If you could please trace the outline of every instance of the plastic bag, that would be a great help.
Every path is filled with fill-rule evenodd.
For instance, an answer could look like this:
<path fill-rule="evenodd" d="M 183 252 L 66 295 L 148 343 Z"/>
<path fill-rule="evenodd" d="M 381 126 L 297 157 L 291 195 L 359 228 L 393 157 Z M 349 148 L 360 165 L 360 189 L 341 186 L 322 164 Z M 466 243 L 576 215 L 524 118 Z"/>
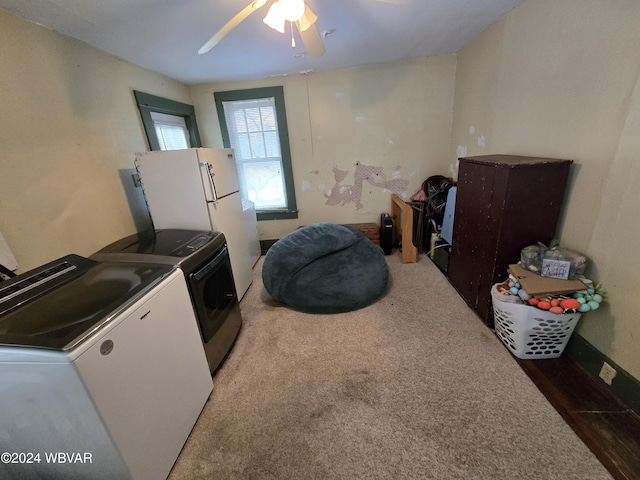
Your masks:
<path fill-rule="evenodd" d="M 540 273 L 542 266 L 542 262 L 544 254 L 548 247 L 542 243 L 539 243 L 535 245 L 531 245 L 526 247 L 521 250 L 520 261 L 523 266 L 528 270 L 533 272 Z"/>
<path fill-rule="evenodd" d="M 546 250 L 543 257 L 541 275 L 547 277 L 560 278 L 572 280 L 578 279 L 584 272 L 587 266 L 588 261 L 585 256 L 577 252 L 556 246 Z"/>
<path fill-rule="evenodd" d="M 574 280 L 580 277 L 584 272 L 588 263 L 587 257 L 577 252 L 564 248 L 559 247 L 554 241 L 550 248 L 539 242 L 538 244 L 525 247 L 521 251 L 520 262 L 526 269 L 540 274 L 541 276 Z"/>

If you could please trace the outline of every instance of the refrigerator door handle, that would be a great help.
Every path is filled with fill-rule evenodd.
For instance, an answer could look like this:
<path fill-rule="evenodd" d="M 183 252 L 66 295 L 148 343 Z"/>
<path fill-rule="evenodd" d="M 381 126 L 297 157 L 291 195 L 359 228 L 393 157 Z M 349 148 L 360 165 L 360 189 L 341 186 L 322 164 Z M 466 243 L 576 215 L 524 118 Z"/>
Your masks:
<path fill-rule="evenodd" d="M 211 203 L 216 204 L 218 200 L 217 192 L 216 192 L 214 179 L 213 178 L 214 173 L 211 171 L 212 165 L 208 163 L 204 162 L 200 164 L 201 169 L 206 171 L 206 176 L 208 180 L 210 189 L 211 190 L 205 189 L 207 195 L 205 195 L 207 203 Z"/>

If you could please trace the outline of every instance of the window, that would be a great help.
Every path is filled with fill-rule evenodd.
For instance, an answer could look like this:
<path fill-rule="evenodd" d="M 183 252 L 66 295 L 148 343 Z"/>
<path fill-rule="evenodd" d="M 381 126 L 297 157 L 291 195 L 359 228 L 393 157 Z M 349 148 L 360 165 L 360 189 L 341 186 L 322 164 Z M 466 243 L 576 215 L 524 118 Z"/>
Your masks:
<path fill-rule="evenodd" d="M 244 197 L 255 203 L 258 220 L 297 218 L 297 213 L 283 92 L 283 87 L 269 87 L 257 89 L 219 92 L 214 94 L 225 148 L 234 148 L 241 191 Z"/>
<path fill-rule="evenodd" d="M 189 138 L 189 134 L 184 117 L 160 113 L 152 111 L 151 116 L 153 123 L 156 136 L 161 150 L 173 150 L 190 148 L 191 144 Z"/>
<path fill-rule="evenodd" d="M 195 118 L 195 111 L 193 106 L 137 91 L 133 91 L 141 115 L 148 141 L 151 150 L 174 150 L 201 146 L 199 135 Z"/>

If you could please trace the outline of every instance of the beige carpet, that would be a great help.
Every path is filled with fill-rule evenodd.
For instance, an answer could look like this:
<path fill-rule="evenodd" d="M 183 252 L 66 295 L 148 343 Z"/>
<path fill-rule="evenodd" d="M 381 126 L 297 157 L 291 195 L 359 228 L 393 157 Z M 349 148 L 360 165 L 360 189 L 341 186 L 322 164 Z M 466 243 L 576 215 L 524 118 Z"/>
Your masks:
<path fill-rule="evenodd" d="M 493 333 L 482 324 L 428 258 L 421 256 L 418 263 L 401 265 L 399 252 L 387 257 L 391 280 L 387 294 L 373 305 L 359 311 L 334 315 L 312 315 L 295 312 L 271 300 L 261 284 L 261 259 L 254 272 L 254 282 L 241 303 L 244 325 L 232 353 L 214 378 L 214 391 L 173 469 L 169 479 L 527 479 L 601 479 L 612 478 L 535 387 Z"/>

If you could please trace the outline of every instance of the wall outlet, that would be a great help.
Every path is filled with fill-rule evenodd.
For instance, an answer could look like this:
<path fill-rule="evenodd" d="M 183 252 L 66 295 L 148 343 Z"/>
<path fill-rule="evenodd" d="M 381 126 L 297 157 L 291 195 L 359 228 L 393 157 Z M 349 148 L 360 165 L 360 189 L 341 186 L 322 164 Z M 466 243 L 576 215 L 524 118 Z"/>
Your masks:
<path fill-rule="evenodd" d="M 606 362 L 603 362 L 603 365 L 599 374 L 599 376 L 603 381 L 609 385 L 612 385 L 612 379 L 616 376 L 617 372 L 613 367 Z"/>

